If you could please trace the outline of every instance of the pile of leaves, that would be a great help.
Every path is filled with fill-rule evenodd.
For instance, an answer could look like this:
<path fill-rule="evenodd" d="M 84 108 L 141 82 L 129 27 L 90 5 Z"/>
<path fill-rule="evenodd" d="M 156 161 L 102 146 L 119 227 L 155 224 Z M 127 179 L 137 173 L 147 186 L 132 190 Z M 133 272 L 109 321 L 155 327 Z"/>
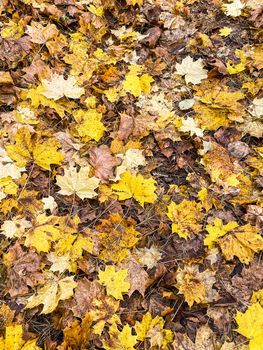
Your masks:
<path fill-rule="evenodd" d="M 0 109 L 1 125 L 0 164 L 0 233 L 1 245 L 0 284 L 0 349 L 10 350 L 55 349 L 63 350 L 94 349 L 117 350 L 147 349 L 202 350 L 263 350 L 263 240 L 260 229 L 263 225 L 262 191 L 263 185 L 263 168 L 262 125 L 263 107 L 261 70 L 263 66 L 262 45 L 260 41 L 263 13 L 262 0 L 119 0 L 1 0 L 0 5 Z"/>

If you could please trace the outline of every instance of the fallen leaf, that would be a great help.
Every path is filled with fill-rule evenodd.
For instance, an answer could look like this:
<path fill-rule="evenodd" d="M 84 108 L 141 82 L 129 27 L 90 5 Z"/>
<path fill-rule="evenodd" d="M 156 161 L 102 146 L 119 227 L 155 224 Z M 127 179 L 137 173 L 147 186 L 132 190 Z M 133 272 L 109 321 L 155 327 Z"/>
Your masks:
<path fill-rule="evenodd" d="M 76 195 L 82 199 L 88 198 L 92 198 L 97 196 L 97 194 L 94 190 L 98 188 L 100 180 L 95 177 L 89 177 L 89 173 L 90 169 L 89 167 L 80 167 L 79 173 L 75 167 L 71 166 L 67 169 L 64 169 L 64 176 L 58 175 L 56 176 L 57 184 L 61 189 L 58 193 L 65 195 Z"/>

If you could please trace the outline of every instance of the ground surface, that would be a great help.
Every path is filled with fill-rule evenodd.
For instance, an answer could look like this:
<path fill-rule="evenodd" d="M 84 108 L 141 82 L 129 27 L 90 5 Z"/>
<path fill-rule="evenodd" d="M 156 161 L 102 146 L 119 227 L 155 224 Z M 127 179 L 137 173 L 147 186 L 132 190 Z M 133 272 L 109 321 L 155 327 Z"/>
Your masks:
<path fill-rule="evenodd" d="M 262 121 L 263 109 L 261 70 L 263 66 L 261 45 L 262 9 L 260 0 L 211 1 L 187 0 L 176 1 L 48 0 L 1 0 L 0 5 L 0 111 L 1 122 L 0 177 L 1 262 L 0 349 L 103 349 L 246 350 L 263 350 L 263 264 L 262 259 L 263 239 L 260 231 L 263 221 L 262 199 L 263 173 Z"/>

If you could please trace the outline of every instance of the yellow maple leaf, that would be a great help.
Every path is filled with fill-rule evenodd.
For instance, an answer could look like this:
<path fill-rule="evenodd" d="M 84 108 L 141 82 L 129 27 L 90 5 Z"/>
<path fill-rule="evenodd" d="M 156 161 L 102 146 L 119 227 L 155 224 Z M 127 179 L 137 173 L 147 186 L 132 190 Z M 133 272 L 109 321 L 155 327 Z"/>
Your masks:
<path fill-rule="evenodd" d="M 106 129 L 101 121 L 102 117 L 102 113 L 97 112 L 95 109 L 89 109 L 88 111 L 84 110 L 78 110 L 73 113 L 73 116 L 77 123 L 76 128 L 78 134 L 82 141 L 87 142 L 91 140 L 99 141 L 103 135 L 105 130 Z"/>
<path fill-rule="evenodd" d="M 130 283 L 125 281 L 125 280 L 128 275 L 128 273 L 126 269 L 124 269 L 116 271 L 115 270 L 114 266 L 110 265 L 112 266 L 107 266 L 105 267 L 105 271 L 100 270 L 99 273 L 99 279 L 100 283 L 106 287 L 107 293 L 107 294 L 112 296 L 116 299 L 124 300 L 122 294 L 128 292 L 130 287 Z"/>
<path fill-rule="evenodd" d="M 263 308 L 263 289 L 256 291 L 254 291 L 251 298 L 251 302 L 253 303 L 257 303 L 258 302 Z"/>
<path fill-rule="evenodd" d="M 139 232 L 134 229 L 132 221 L 124 219 L 119 213 L 115 213 L 110 215 L 108 219 L 101 220 L 100 224 L 96 225 L 96 229 L 99 233 L 98 239 L 100 244 L 102 248 L 99 255 L 100 259 L 101 259 L 107 262 L 110 260 L 115 263 L 119 263 L 123 261 L 127 256 L 130 249 L 137 243 L 138 239 Z"/>
<path fill-rule="evenodd" d="M 177 204 L 172 201 L 168 207 L 168 211 L 167 215 L 172 222 L 172 232 L 176 233 L 181 237 L 186 239 L 189 235 L 191 233 L 197 234 L 200 231 L 201 227 L 200 221 L 202 217 L 201 208 L 202 210 L 201 204 L 193 201 L 186 200 L 184 199 L 181 203 Z"/>
<path fill-rule="evenodd" d="M 10 144 L 6 146 L 6 150 L 10 158 L 15 162 L 18 167 L 24 167 L 28 162 L 33 161 L 38 165 L 43 168 L 47 170 L 51 170 L 50 165 L 53 164 L 59 165 L 65 157 L 57 150 L 60 146 L 60 142 L 53 138 L 42 138 L 40 134 L 36 134 L 32 135 L 27 127 L 21 127 L 14 136 L 15 144 Z"/>
<path fill-rule="evenodd" d="M 118 194 L 119 200 L 123 200 L 128 199 L 133 197 L 137 201 L 139 202 L 141 206 L 144 206 L 144 203 L 152 203 L 156 200 L 157 196 L 154 191 L 156 190 L 155 181 L 153 178 L 146 179 L 140 174 L 134 175 L 127 171 L 121 175 L 121 180 L 116 184 L 112 184 L 113 193 Z"/>
<path fill-rule="evenodd" d="M 38 350 L 42 349 L 36 345 L 37 339 L 33 339 L 28 341 L 26 341 L 22 338 L 23 334 L 23 332 L 22 325 L 16 324 L 12 324 L 8 326 L 7 326 L 5 330 L 5 337 L 0 337 L 0 349 L 3 350 Z"/>
<path fill-rule="evenodd" d="M 37 217 L 36 222 L 34 226 L 30 231 L 26 233 L 25 245 L 34 247 L 38 252 L 48 252 L 51 247 L 51 243 L 59 239 L 62 234 L 59 227 L 59 222 L 60 218 L 53 216 L 46 216 L 46 214 L 39 214 Z"/>
<path fill-rule="evenodd" d="M 22 19 L 17 23 L 11 20 L 7 23 L 4 25 L 6 25 L 1 31 L 1 37 L 6 39 L 10 38 L 15 39 L 19 39 L 24 33 L 24 24 Z"/>
<path fill-rule="evenodd" d="M 241 334 L 249 340 L 249 350 L 263 350 L 263 307 L 259 303 L 255 303 L 248 307 L 245 313 L 238 312 L 235 318 L 238 325 L 236 332 Z"/>
<path fill-rule="evenodd" d="M 217 296 L 216 292 L 212 293 L 212 287 L 216 280 L 214 277 L 212 272 L 208 270 L 202 271 L 204 272 L 199 272 L 199 269 L 198 265 L 194 265 L 190 266 L 185 266 L 184 269 L 179 269 L 176 277 L 177 281 L 176 287 L 179 289 L 179 293 L 183 294 L 186 301 L 190 307 L 195 303 L 193 302 L 200 303 L 204 303 L 213 301 Z"/>
<path fill-rule="evenodd" d="M 42 304 L 43 304 L 43 308 L 41 313 L 47 314 L 53 312 L 56 308 L 60 300 L 64 300 L 68 299 L 73 295 L 73 291 L 77 284 L 74 280 L 72 276 L 59 279 L 54 275 L 51 275 L 50 280 L 43 286 L 38 289 L 36 295 L 32 295 L 28 300 L 28 302 L 25 308 L 34 308 Z"/>
<path fill-rule="evenodd" d="M 80 168 L 78 173 L 76 168 L 71 165 L 68 169 L 64 169 L 64 176 L 58 175 L 56 176 L 57 184 L 61 189 L 58 193 L 65 195 L 71 195 L 75 194 L 82 199 L 88 198 L 92 198 L 98 195 L 94 190 L 99 186 L 100 179 L 94 177 L 89 177 L 89 173 L 90 169 L 88 166 Z"/>
<path fill-rule="evenodd" d="M 132 350 L 136 349 L 134 347 L 137 341 L 137 336 L 133 335 L 132 334 L 132 330 L 128 324 L 124 325 L 123 330 L 119 331 L 115 322 L 109 327 L 110 340 L 106 342 L 104 341 L 103 343 L 105 350 Z"/>
<path fill-rule="evenodd" d="M 32 88 L 21 92 L 21 98 L 25 100 L 26 99 L 30 99 L 32 107 L 37 108 L 41 105 L 45 107 L 48 107 L 54 109 L 58 115 L 62 118 L 64 117 L 65 111 L 71 111 L 71 110 L 75 104 L 74 102 L 70 102 L 61 100 L 62 101 L 57 101 L 50 99 L 46 97 L 42 94 L 45 90 L 45 88 L 41 85 L 40 85 L 36 88 Z"/>
<path fill-rule="evenodd" d="M 132 65 L 134 66 L 130 66 L 130 72 L 127 74 L 123 83 L 123 87 L 124 91 L 129 92 L 135 96 L 136 97 L 140 96 L 143 92 L 147 94 L 150 92 L 151 88 L 151 84 L 154 80 L 153 79 L 150 75 L 146 74 L 144 74 L 139 77 L 138 74 L 140 70 L 140 66 L 136 65 Z"/>
<path fill-rule="evenodd" d="M 54 245 L 54 249 L 57 256 L 64 260 L 60 260 L 60 264 L 67 264 L 67 269 L 72 272 L 76 272 L 77 268 L 77 264 L 76 261 L 81 258 L 84 250 L 89 253 L 93 252 L 94 243 L 89 236 L 84 236 L 80 234 L 79 235 L 67 234 L 64 233 L 60 238 Z"/>
<path fill-rule="evenodd" d="M 223 225 L 222 220 L 218 218 L 216 218 L 213 225 L 207 225 L 205 228 L 208 233 L 209 233 L 206 237 L 204 241 L 204 244 L 208 246 L 209 250 L 213 248 L 215 243 L 218 242 L 218 239 L 223 236 L 230 231 L 231 231 L 237 227 L 238 227 L 238 223 L 233 221 L 232 221 L 225 225 Z"/>
<path fill-rule="evenodd" d="M 259 251 L 263 250 L 263 238 L 258 234 L 259 230 L 258 228 L 247 224 L 248 225 L 241 226 L 231 231 L 231 233 L 224 236 L 219 239 L 219 245 L 223 253 L 227 260 L 232 260 L 236 255 L 242 263 L 248 264 L 253 258 L 255 253 L 259 252 Z"/>
<path fill-rule="evenodd" d="M 219 32 L 220 36 L 226 37 L 233 31 L 232 28 L 228 27 L 222 27 L 224 28 L 220 28 Z"/>
<path fill-rule="evenodd" d="M 168 344 L 172 342 L 173 338 L 173 334 L 172 331 L 163 328 L 164 326 L 164 319 L 158 315 L 153 319 L 151 315 L 148 311 L 143 317 L 141 322 L 136 321 L 135 327 L 134 327 L 137 334 L 137 338 L 139 341 L 143 341 L 147 338 L 149 338 L 151 343 L 152 347 L 158 346 L 158 348 L 164 349 L 168 349 Z"/>

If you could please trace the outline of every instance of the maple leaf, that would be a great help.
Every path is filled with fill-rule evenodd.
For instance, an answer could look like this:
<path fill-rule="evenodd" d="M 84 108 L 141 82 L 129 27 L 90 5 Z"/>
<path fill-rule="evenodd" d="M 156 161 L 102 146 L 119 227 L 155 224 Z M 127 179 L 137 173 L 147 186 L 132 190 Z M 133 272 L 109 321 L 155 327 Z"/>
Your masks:
<path fill-rule="evenodd" d="M 207 225 L 205 228 L 208 233 L 209 233 L 206 237 L 204 241 L 204 244 L 208 246 L 209 250 L 213 248 L 215 243 L 217 243 L 219 238 L 223 236 L 230 231 L 231 231 L 237 227 L 238 227 L 238 223 L 232 221 L 225 225 L 223 225 L 222 220 L 218 218 L 216 218 L 213 225 Z"/>
<path fill-rule="evenodd" d="M 123 85 L 123 89 L 126 91 L 131 93 L 136 97 L 140 96 L 143 92 L 147 94 L 149 93 L 151 88 L 151 84 L 154 80 L 153 79 L 150 75 L 146 74 L 144 74 L 139 77 L 138 74 L 141 69 L 139 65 L 134 65 L 129 67 L 130 71 L 126 76 Z"/>
<path fill-rule="evenodd" d="M 176 74 L 180 75 L 185 76 L 185 79 L 186 83 L 200 84 L 201 80 L 207 78 L 207 72 L 208 71 L 203 68 L 203 62 L 201 58 L 200 58 L 196 61 L 194 61 L 192 57 L 188 56 L 187 57 L 183 59 L 181 64 L 177 63 L 176 66 Z"/>
<path fill-rule="evenodd" d="M 241 334 L 249 340 L 249 350 L 262 350 L 263 338 L 263 307 L 259 303 L 255 303 L 248 307 L 245 313 L 238 312 L 235 318 L 238 325 L 236 332 Z"/>
<path fill-rule="evenodd" d="M 226 15 L 228 16 L 237 17 L 241 15 L 242 11 L 242 9 L 246 6 L 239 0 L 234 0 L 233 2 L 229 4 L 225 4 L 223 5 L 223 9 Z"/>
<path fill-rule="evenodd" d="M 156 190 L 155 181 L 153 178 L 146 179 L 140 174 L 134 175 L 127 171 L 121 175 L 121 180 L 116 184 L 112 184 L 112 188 L 115 194 L 117 194 L 120 200 L 128 199 L 132 197 L 139 202 L 142 207 L 144 206 L 144 203 L 152 203 L 156 200 L 157 196 L 154 192 Z"/>
<path fill-rule="evenodd" d="M 258 302 L 263 308 L 263 289 L 256 291 L 254 291 L 251 298 L 251 302 L 253 303 L 257 303 Z"/>
<path fill-rule="evenodd" d="M 73 116 L 77 123 L 76 128 L 78 134 L 82 141 L 87 142 L 91 140 L 99 141 L 102 137 L 104 133 L 105 129 L 104 125 L 101 121 L 102 117 L 102 113 L 97 112 L 95 109 L 89 109 L 88 111 L 82 110 L 78 110 L 74 111 Z"/>
<path fill-rule="evenodd" d="M 143 265 L 145 265 L 150 269 L 156 266 L 158 260 L 160 260 L 162 256 L 162 254 L 155 246 L 151 246 L 151 248 L 140 248 L 136 250 L 135 249 L 135 254 L 137 260 Z"/>
<path fill-rule="evenodd" d="M 7 326 L 5 330 L 5 337 L 0 337 L 0 349 L 3 350 L 41 350 L 41 348 L 36 345 L 37 339 L 34 339 L 26 341 L 23 338 L 23 332 L 22 325 L 18 324 L 12 324 L 8 326 Z"/>
<path fill-rule="evenodd" d="M 181 203 L 177 204 L 172 201 L 168 207 L 168 211 L 167 215 L 169 219 L 173 222 L 172 225 L 172 232 L 176 232 L 179 236 L 186 239 L 189 235 L 191 233 L 197 234 L 200 231 L 201 227 L 200 221 L 202 217 L 201 208 L 201 204 L 197 203 L 193 201 L 186 200 L 184 199 Z"/>
<path fill-rule="evenodd" d="M 27 233 L 26 234 L 25 246 L 33 246 L 39 252 L 43 251 L 44 252 L 49 252 L 52 242 L 58 240 L 62 234 L 60 230 L 59 225 L 60 217 L 51 216 L 47 216 L 44 214 L 39 214 L 36 219 L 36 222 L 32 230 Z"/>
<path fill-rule="evenodd" d="M 49 40 L 53 38 L 59 34 L 59 32 L 57 28 L 54 24 L 48 24 L 48 25 L 44 27 L 41 23 L 32 21 L 31 26 L 27 25 L 26 27 L 26 31 L 25 32 L 31 37 L 31 41 L 34 43 L 40 44 L 44 44 Z"/>
<path fill-rule="evenodd" d="M 21 92 L 21 98 L 26 99 L 30 99 L 31 101 L 31 106 L 37 109 L 40 105 L 54 109 L 58 115 L 62 118 L 64 117 L 65 111 L 70 111 L 74 105 L 74 104 L 75 103 L 66 101 L 66 102 L 62 100 L 56 101 L 49 99 L 42 94 L 45 90 L 45 88 L 41 85 L 40 85 L 36 88 L 32 88 Z"/>
<path fill-rule="evenodd" d="M 85 92 L 84 88 L 77 86 L 77 82 L 75 77 L 73 76 L 69 76 L 67 80 L 64 79 L 63 75 L 59 75 L 55 73 L 55 74 L 52 75 L 50 80 L 44 79 L 42 80 L 42 84 L 45 89 L 41 94 L 50 99 L 54 99 L 55 101 L 65 96 L 69 98 L 77 99 L 81 97 L 80 96 L 84 94 Z"/>
<path fill-rule="evenodd" d="M 130 283 L 125 281 L 125 280 L 128 275 L 128 273 L 126 269 L 115 271 L 115 270 L 114 266 L 110 265 L 112 266 L 107 266 L 105 267 L 105 271 L 100 270 L 99 273 L 99 279 L 100 283 L 106 287 L 107 293 L 107 294 L 112 296 L 116 299 L 124 300 L 122 294 L 128 292 L 130 287 Z"/>
<path fill-rule="evenodd" d="M 249 224 L 241 226 L 231 231 L 231 234 L 226 235 L 219 239 L 219 244 L 222 251 L 227 260 L 232 260 L 236 255 L 242 263 L 248 264 L 253 258 L 255 253 L 259 252 L 259 251 L 263 250 L 263 239 L 258 233 L 259 229 Z"/>
<path fill-rule="evenodd" d="M 206 270 L 200 273 L 198 265 L 194 265 L 190 266 L 187 266 L 183 269 L 179 269 L 176 277 L 177 281 L 176 287 L 178 288 L 179 292 L 183 294 L 187 303 L 191 307 L 194 303 L 194 302 L 198 303 L 202 303 L 211 302 L 217 299 L 217 292 L 213 291 L 212 287 L 216 280 L 213 275 L 213 273 L 208 270 Z"/>
<path fill-rule="evenodd" d="M 118 329 L 116 323 L 114 323 L 110 326 L 109 331 L 109 333 L 111 337 L 109 341 L 103 343 L 105 350 L 132 350 L 136 349 L 134 347 L 137 341 L 137 336 L 133 335 L 132 336 L 131 328 L 127 324 L 123 326 L 122 330 L 120 332 Z"/>
<path fill-rule="evenodd" d="M 56 278 L 55 275 L 51 275 L 49 281 L 43 286 L 38 289 L 36 295 L 32 295 L 28 300 L 28 302 L 25 308 L 34 308 L 42 304 L 43 304 L 43 308 L 41 312 L 42 313 L 46 314 L 50 313 L 56 309 L 60 300 L 64 300 L 68 299 L 73 295 L 73 291 L 75 287 L 76 289 L 77 284 L 74 280 L 73 276 L 60 279 Z"/>
<path fill-rule="evenodd" d="M 116 169 L 116 175 L 114 179 L 113 178 L 114 181 L 119 180 L 121 179 L 120 175 L 126 171 L 129 170 L 133 170 L 135 173 L 139 166 L 143 166 L 147 164 L 142 150 L 134 149 L 129 149 L 124 153 L 126 154 L 117 154 L 117 157 L 122 159 L 122 163 Z"/>
<path fill-rule="evenodd" d="M 112 213 L 108 219 L 104 219 L 100 221 L 100 224 L 96 225 L 96 229 L 99 233 L 98 238 L 99 242 L 102 247 L 99 254 L 100 259 L 107 261 L 111 260 L 115 263 L 119 263 L 123 261 L 127 256 L 129 251 L 138 241 L 138 237 L 139 233 L 135 230 L 133 224 L 135 223 L 131 220 L 124 219 L 121 215 L 117 213 Z"/>
<path fill-rule="evenodd" d="M 89 177 L 89 173 L 90 169 L 88 166 L 80 168 L 78 173 L 76 168 L 71 165 L 68 169 L 64 169 L 64 176 L 58 175 L 56 176 L 57 184 L 61 189 L 58 193 L 65 195 L 71 195 L 75 194 L 82 199 L 88 198 L 92 198 L 98 195 L 94 190 L 99 186 L 100 179 L 94 177 Z"/>
<path fill-rule="evenodd" d="M 15 162 L 18 167 L 24 167 L 28 162 L 33 161 L 38 165 L 43 168 L 47 170 L 51 170 L 50 165 L 53 164 L 59 165 L 64 158 L 62 154 L 58 151 L 60 144 L 58 140 L 51 138 L 42 138 L 40 134 L 31 135 L 30 130 L 26 127 L 21 127 L 14 136 L 15 144 L 11 144 L 6 146 L 6 150 L 10 158 Z"/>
<path fill-rule="evenodd" d="M 185 132 L 190 132 L 191 137 L 192 136 L 195 134 L 196 136 L 203 137 L 203 133 L 202 129 L 198 128 L 197 125 L 196 121 L 192 118 L 191 117 L 187 117 L 187 118 L 182 120 L 182 125 L 179 129 L 180 131 Z"/>

